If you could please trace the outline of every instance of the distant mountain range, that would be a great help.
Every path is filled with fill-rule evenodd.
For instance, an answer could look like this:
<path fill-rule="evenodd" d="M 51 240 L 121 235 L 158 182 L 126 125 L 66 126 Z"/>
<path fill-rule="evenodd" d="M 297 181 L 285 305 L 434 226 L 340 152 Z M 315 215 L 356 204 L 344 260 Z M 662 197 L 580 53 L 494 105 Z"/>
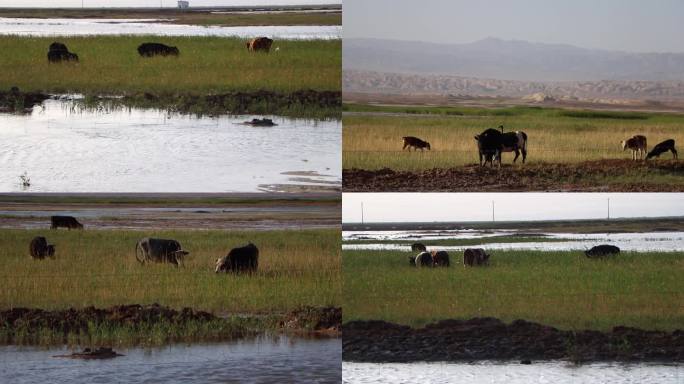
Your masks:
<path fill-rule="evenodd" d="M 684 81 L 684 53 L 635 53 L 581 48 L 569 45 L 536 43 L 522 41 L 488 38 L 467 44 L 444 44 L 372 39 L 345 39 L 343 45 L 343 70 L 353 70 L 426 75 L 439 75 L 506 80 L 546 82 L 553 81 L 594 81 L 607 80 L 630 81 Z"/>

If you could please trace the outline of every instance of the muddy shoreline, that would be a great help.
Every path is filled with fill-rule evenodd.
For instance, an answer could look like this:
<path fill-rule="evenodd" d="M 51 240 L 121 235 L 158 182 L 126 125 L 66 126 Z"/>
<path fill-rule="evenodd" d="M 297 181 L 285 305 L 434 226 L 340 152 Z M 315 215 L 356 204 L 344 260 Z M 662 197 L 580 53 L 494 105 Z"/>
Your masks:
<path fill-rule="evenodd" d="M 575 362 L 620 361 L 630 362 L 643 361 L 684 362 L 684 329 L 671 332 L 650 331 L 618 326 L 606 332 L 588 330 L 574 331 L 565 331 L 541 324 L 520 320 L 506 324 L 495 318 L 475 318 L 468 320 L 445 320 L 417 328 L 380 321 L 354 321 L 343 324 L 343 361 L 383 363 L 403 363 L 420 361 L 433 362 L 465 362 L 481 360 L 517 360 L 521 361 L 558 360 L 567 360 Z"/>
<path fill-rule="evenodd" d="M 417 171 L 397 171 L 387 168 L 377 170 L 343 169 L 343 192 L 507 192 L 530 191 L 571 192 L 684 192 L 684 184 L 649 183 L 647 179 L 644 183 L 611 181 L 629 177 L 636 178 L 652 174 L 684 177 L 684 162 L 672 160 L 638 161 L 615 159 L 563 164 L 534 164 L 518 165 L 504 164 L 501 169 L 484 167 L 474 164 L 454 168 Z"/>
<path fill-rule="evenodd" d="M 85 98 L 76 100 L 83 103 L 85 107 L 100 108 L 132 107 L 161 109 L 171 112 L 212 116 L 230 114 L 272 114 L 296 117 L 310 117 L 341 118 L 342 95 L 340 91 L 320 91 L 309 89 L 303 89 L 287 93 L 267 90 L 245 91 L 237 91 L 218 94 L 199 95 L 190 93 L 156 94 L 147 92 L 141 93 L 134 93 L 116 96 L 85 95 Z M 39 92 L 25 92 L 18 89 L 13 89 L 8 91 L 0 91 L 0 112 L 21 113 L 30 113 L 33 107 L 54 96 L 47 93 Z"/>
<path fill-rule="evenodd" d="M 75 339 L 85 337 L 97 344 L 107 345 L 120 343 L 121 334 L 130 335 L 128 345 L 147 344 L 147 334 L 160 329 L 165 329 L 168 334 L 163 335 L 163 342 L 188 341 L 223 341 L 252 336 L 265 332 L 277 332 L 294 333 L 302 335 L 339 337 L 342 313 L 340 307 L 319 307 L 303 306 L 285 313 L 223 314 L 219 315 L 186 307 L 179 310 L 156 304 L 148 305 L 133 304 L 129 305 L 119 305 L 108 308 L 85 307 L 51 311 L 34 308 L 14 308 L 0 311 L 0 344 L 68 344 Z"/>

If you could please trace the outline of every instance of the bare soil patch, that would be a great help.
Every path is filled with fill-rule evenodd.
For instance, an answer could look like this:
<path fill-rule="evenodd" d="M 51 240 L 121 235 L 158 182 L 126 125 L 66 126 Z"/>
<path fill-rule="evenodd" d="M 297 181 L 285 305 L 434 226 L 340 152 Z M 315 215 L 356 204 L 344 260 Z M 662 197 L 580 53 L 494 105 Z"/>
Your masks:
<path fill-rule="evenodd" d="M 659 175 L 663 176 L 684 177 L 684 163 L 673 160 L 637 161 L 615 159 L 575 163 L 544 163 L 529 165 L 517 165 L 505 164 L 500 168 L 480 167 L 477 163 L 461 167 L 444 169 L 440 168 L 414 172 L 410 171 L 396 171 L 388 168 L 377 170 L 349 169 L 343 170 L 343 192 L 383 192 L 468 191 L 478 192 L 489 191 L 559 191 L 567 192 L 578 191 L 633 192 L 684 192 L 684 183 L 656 182 L 636 182 L 640 175 L 647 176 Z"/>

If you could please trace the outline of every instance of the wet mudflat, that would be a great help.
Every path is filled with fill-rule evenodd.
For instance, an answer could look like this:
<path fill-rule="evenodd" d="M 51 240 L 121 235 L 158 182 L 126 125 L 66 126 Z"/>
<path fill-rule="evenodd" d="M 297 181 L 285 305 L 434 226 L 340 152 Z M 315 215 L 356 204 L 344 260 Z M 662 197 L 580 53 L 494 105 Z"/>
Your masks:
<path fill-rule="evenodd" d="M 684 173 L 684 163 L 671 160 L 636 162 L 629 160 L 600 160 L 566 164 L 549 164 L 503 165 L 501 169 L 485 167 L 473 164 L 455 168 L 438 168 L 420 171 L 399 171 L 387 168 L 376 170 L 352 169 L 344 169 L 343 174 L 344 181 L 343 190 L 347 192 L 502 192 L 529 191 L 572 192 L 576 191 L 591 192 L 676 192 L 684 189 L 679 181 Z M 660 177 L 662 181 L 653 178 Z"/>
<path fill-rule="evenodd" d="M 362 384 L 412 382 L 439 384 L 453 383 L 456 377 L 461 384 L 498 383 L 503 382 L 511 384 L 544 383 L 565 384 L 585 383 L 638 384 L 672 384 L 681 383 L 684 378 L 684 365 L 678 364 L 646 363 L 595 363 L 576 365 L 561 361 L 535 362 L 530 365 L 522 365 L 517 362 L 485 361 L 470 363 L 389 363 L 383 364 L 371 363 L 343 362 L 342 367 L 343 383 L 357 383 Z"/>
<path fill-rule="evenodd" d="M 46 100 L 28 115 L 0 114 L 0 124 L 4 127 L 0 133 L 0 160 L 4 165 L 0 171 L 0 189 L 7 191 L 51 192 L 216 192 L 293 191 L 303 192 L 339 190 L 341 183 L 340 158 L 341 122 L 334 120 L 293 119 L 268 115 L 278 125 L 271 127 L 258 127 L 240 124 L 262 116 L 247 115 L 238 116 L 202 117 L 174 114 L 154 109 L 81 109 L 71 100 Z M 30 179 L 30 187 L 23 187 L 18 177 L 25 173 Z"/>
<path fill-rule="evenodd" d="M 171 383 L 192 382 L 302 382 L 339 383 L 341 379 L 341 340 L 328 338 L 310 339 L 281 336 L 268 336 L 228 343 L 200 344 L 176 344 L 158 348 L 116 348 L 123 356 L 105 360 L 86 360 L 55 358 L 51 356 L 71 353 L 72 349 L 64 347 L 47 349 L 36 347 L 0 346 L 0 382 L 29 383 L 45 380 L 49 376 L 51 382 L 159 382 Z"/>

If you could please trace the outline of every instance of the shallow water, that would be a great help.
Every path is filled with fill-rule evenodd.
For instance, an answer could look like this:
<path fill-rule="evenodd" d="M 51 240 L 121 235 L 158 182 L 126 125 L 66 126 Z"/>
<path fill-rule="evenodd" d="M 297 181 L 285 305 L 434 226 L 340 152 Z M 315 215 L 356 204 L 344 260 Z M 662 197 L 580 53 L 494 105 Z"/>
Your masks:
<path fill-rule="evenodd" d="M 481 247 L 490 250 L 518 250 L 541 251 L 570 251 L 585 250 L 600 244 L 611 244 L 617 246 L 623 251 L 646 252 L 684 252 L 684 232 L 654 232 L 650 233 L 596 233 L 588 234 L 534 233 L 534 237 L 544 237 L 553 241 L 484 243 L 472 245 L 461 245 L 455 246 L 445 245 L 427 246 L 428 250 L 432 249 L 461 251 L 467 248 Z M 373 232 L 357 232 L 345 231 L 343 235 L 343 240 L 370 239 L 367 243 L 359 244 L 343 244 L 343 250 L 387 250 L 410 251 L 410 244 L 417 241 L 426 240 L 472 239 L 511 235 L 513 231 L 492 231 L 484 233 L 479 231 L 441 231 L 431 235 L 428 230 L 419 235 L 396 231 L 391 233 Z M 393 243 L 389 244 L 375 243 L 371 240 L 398 240 L 407 241 L 403 244 Z"/>
<path fill-rule="evenodd" d="M 484 383 L 529 384 L 535 383 L 572 384 L 586 383 L 623 384 L 680 384 L 684 382 L 684 365 L 596 363 L 576 366 L 563 362 L 552 361 L 527 365 L 512 363 L 486 362 L 469 364 L 431 363 L 391 364 L 357 363 L 343 362 L 343 383 L 457 383 L 461 384 Z"/>
<path fill-rule="evenodd" d="M 273 127 L 254 127 L 238 123 L 263 116 L 240 116 L 198 117 L 169 113 L 153 109 L 84 110 L 75 107 L 72 100 L 46 100 L 42 107 L 35 107 L 30 115 L 0 114 L 0 192 L 24 192 L 18 176 L 26 172 L 31 181 L 29 192 L 249 192 L 265 190 L 269 184 L 311 185 L 340 187 L 341 183 L 341 122 L 299 119 L 270 116 L 278 125 Z M 303 171 L 306 177 L 282 173 Z"/>
<path fill-rule="evenodd" d="M 151 349 L 135 348 L 114 350 L 126 356 L 105 360 L 82 360 L 51 357 L 55 355 L 68 354 L 73 351 L 64 348 L 44 350 L 39 348 L 10 346 L 0 347 L 0 383 L 66 382 L 73 383 L 143 382 L 156 383 L 215 383 L 238 382 L 273 383 L 278 382 L 339 383 L 341 379 L 341 339 L 324 339 L 316 340 L 292 338 L 281 336 L 274 339 L 269 338 L 231 343 L 192 345 L 177 345 Z"/>
<path fill-rule="evenodd" d="M 155 19 L 61 19 L 57 18 L 47 19 L 25 18 L 0 18 L 0 35 L 43 36 L 124 35 L 193 36 L 253 37 L 260 36 L 267 36 L 277 39 L 341 39 L 342 26 L 250 26 L 232 27 L 185 25 L 162 23 Z"/>

